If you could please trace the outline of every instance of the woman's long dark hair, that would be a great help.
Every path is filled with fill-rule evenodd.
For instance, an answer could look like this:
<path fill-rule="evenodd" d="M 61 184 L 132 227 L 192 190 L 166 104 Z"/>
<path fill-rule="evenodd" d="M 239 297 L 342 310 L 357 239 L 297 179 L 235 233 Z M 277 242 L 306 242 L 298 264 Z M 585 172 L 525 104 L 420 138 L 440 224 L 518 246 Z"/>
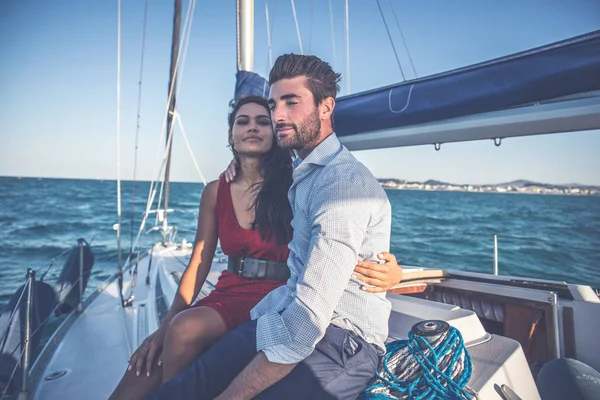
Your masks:
<path fill-rule="evenodd" d="M 273 144 L 270 150 L 264 157 L 262 167 L 262 173 L 263 181 L 253 185 L 250 190 L 258 192 L 253 203 L 255 210 L 255 219 L 253 223 L 253 229 L 258 228 L 262 240 L 266 241 L 270 240 L 273 234 L 277 244 L 281 245 L 289 243 L 292 238 L 292 230 L 291 226 L 292 212 L 287 195 L 292 182 L 292 163 L 289 151 L 279 147 L 275 137 L 273 137 Z M 250 103 L 254 103 L 264 107 L 269 114 L 269 109 L 267 100 L 261 96 L 249 95 L 233 100 L 230 104 L 231 111 L 228 116 L 229 130 L 232 132 L 236 114 L 243 105 Z M 231 146 L 234 156 L 238 158 L 237 151 Z"/>

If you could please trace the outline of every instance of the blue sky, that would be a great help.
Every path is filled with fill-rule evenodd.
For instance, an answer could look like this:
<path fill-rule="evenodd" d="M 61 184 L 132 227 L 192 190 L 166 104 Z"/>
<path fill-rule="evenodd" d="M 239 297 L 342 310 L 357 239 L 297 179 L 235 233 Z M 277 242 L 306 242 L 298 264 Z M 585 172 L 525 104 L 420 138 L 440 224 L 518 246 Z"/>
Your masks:
<path fill-rule="evenodd" d="M 116 92 L 117 2 L 104 0 L 31 0 L 0 3 L 0 136 L 0 175 L 115 179 L 116 175 Z M 460 1 L 393 1 L 418 76 L 424 76 L 530 48 L 600 28 L 600 2 L 594 0 Z M 377 176 L 417 180 L 436 179 L 460 183 L 494 183 L 523 178 L 552 183 L 600 184 L 600 131 L 506 139 L 498 149 L 491 141 L 445 144 L 438 153 L 430 146 L 354 152 Z M 207 179 L 215 179 L 231 159 L 226 140 L 228 102 L 233 94 L 235 71 L 235 0 L 202 0 L 197 3 L 178 105 L 191 146 Z M 149 0 L 137 179 L 152 179 L 165 109 L 173 10 L 171 1 Z M 401 76 L 375 0 L 350 0 L 350 93 L 400 81 Z M 132 178 L 144 0 L 123 0 L 121 178 Z M 304 50 L 321 56 L 346 76 L 344 53 L 344 0 L 333 0 L 335 54 L 329 22 L 329 2 L 325 0 L 295 0 Z M 290 0 L 269 0 L 273 55 L 299 50 Z M 176 131 L 171 178 L 177 181 L 200 181 L 180 134 Z M 255 71 L 264 74 L 268 69 L 268 60 L 264 0 L 256 0 Z M 388 1 L 380 0 L 407 76 L 414 77 Z M 344 79 L 341 95 L 348 94 Z"/>

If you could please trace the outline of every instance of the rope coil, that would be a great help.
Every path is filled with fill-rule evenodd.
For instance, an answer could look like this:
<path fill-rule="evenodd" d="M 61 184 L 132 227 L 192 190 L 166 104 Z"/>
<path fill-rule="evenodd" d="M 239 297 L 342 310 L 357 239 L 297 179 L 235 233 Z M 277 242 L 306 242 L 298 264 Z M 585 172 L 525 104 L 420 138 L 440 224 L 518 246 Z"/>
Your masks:
<path fill-rule="evenodd" d="M 386 354 L 379 365 L 376 377 L 370 386 L 364 390 L 360 398 L 364 400 L 379 399 L 410 399 L 419 400 L 442 399 L 464 400 L 476 398 L 476 394 L 467 386 L 472 374 L 472 365 L 470 357 L 466 349 L 460 332 L 443 321 L 424 321 L 415 325 L 409 333 L 409 339 L 395 341 L 388 344 Z"/>

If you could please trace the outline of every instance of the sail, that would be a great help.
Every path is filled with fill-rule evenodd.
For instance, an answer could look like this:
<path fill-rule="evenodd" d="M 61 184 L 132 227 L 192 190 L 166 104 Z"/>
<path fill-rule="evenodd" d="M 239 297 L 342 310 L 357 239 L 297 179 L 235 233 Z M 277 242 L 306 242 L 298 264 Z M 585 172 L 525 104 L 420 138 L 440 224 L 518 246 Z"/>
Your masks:
<path fill-rule="evenodd" d="M 590 33 L 498 59 L 421 79 L 406 82 L 337 99 L 335 115 L 336 133 L 347 146 L 353 149 L 425 144 L 583 130 L 600 128 L 600 98 L 597 93 L 582 99 L 577 96 L 600 90 L 600 31 Z M 563 101 L 554 101 L 567 96 L 574 96 Z"/>
<path fill-rule="evenodd" d="M 600 128 L 600 30 L 486 62 L 427 77 L 338 98 L 334 116 L 335 130 L 342 143 L 352 150 L 431 144 L 588 130 Z"/>
<path fill-rule="evenodd" d="M 269 92 L 269 84 L 264 78 L 254 72 L 239 70 L 236 75 L 235 99 L 249 95 L 256 95 L 268 98 Z"/>

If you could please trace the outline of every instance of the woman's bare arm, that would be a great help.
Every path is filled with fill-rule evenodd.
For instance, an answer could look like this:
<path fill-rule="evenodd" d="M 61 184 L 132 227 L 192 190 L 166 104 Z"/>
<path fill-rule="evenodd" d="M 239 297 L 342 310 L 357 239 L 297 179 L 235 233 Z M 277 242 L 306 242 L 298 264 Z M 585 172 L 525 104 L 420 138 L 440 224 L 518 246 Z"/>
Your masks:
<path fill-rule="evenodd" d="M 208 184 L 203 191 L 200 203 L 199 217 L 194 246 L 190 261 L 183 275 L 178 289 L 170 309 L 163 323 L 170 323 L 170 321 L 176 314 L 189 307 L 198 294 L 207 277 L 211 267 L 218 240 L 216 208 L 218 181 L 213 181 Z"/>

